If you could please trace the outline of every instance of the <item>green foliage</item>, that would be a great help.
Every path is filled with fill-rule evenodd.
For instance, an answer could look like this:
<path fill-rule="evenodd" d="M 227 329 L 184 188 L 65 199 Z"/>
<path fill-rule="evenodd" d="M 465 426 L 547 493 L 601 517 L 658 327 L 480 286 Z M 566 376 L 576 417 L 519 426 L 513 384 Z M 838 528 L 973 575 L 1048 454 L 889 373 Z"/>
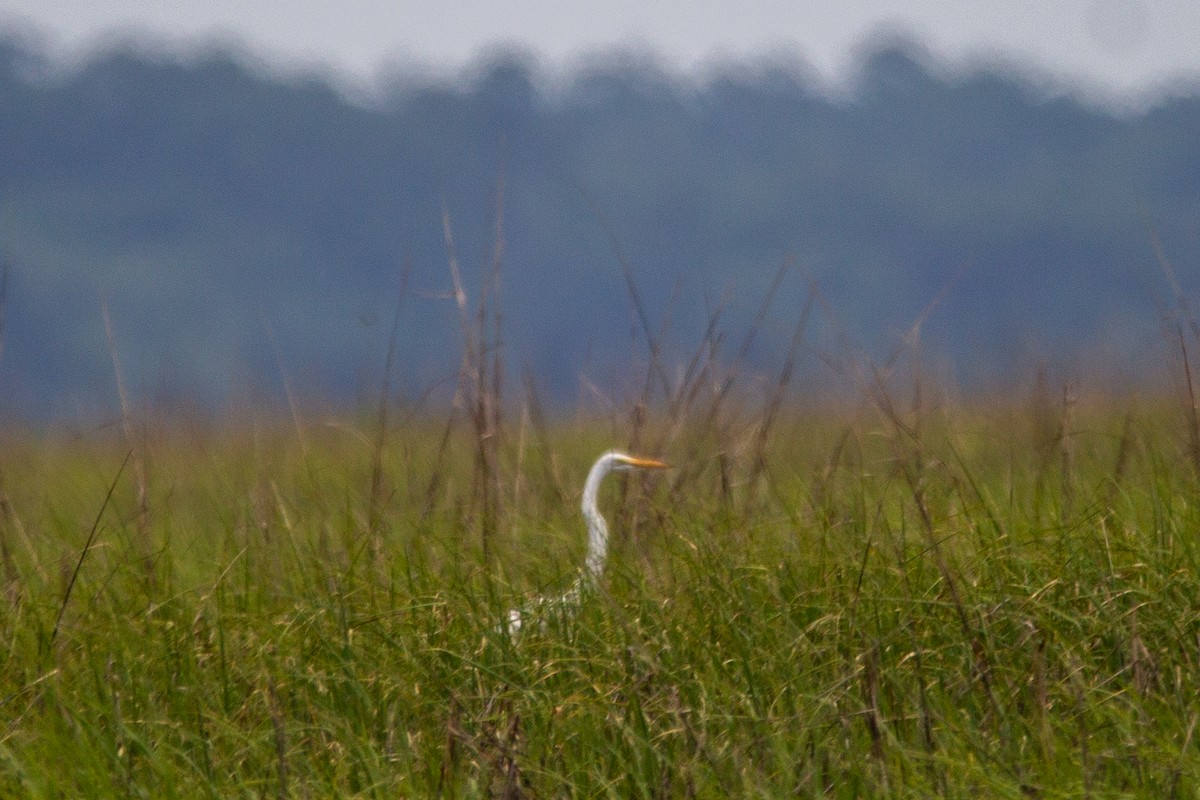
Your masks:
<path fill-rule="evenodd" d="M 702 430 L 669 442 L 661 454 L 678 465 L 669 475 L 612 479 L 603 499 L 616 535 L 613 561 L 600 588 L 573 613 L 555 614 L 513 639 L 499 624 L 528 593 L 565 588 L 583 551 L 583 533 L 573 505 L 599 431 L 550 431 L 535 449 L 516 437 L 502 446 L 495 541 L 481 545 L 477 485 L 462 432 L 395 429 L 381 459 L 384 478 L 372 499 L 371 446 L 348 425 L 317 430 L 174 430 L 145 435 L 103 515 L 64 608 L 65 587 L 126 447 L 110 442 L 8 437 L 2 450 L 4 596 L 0 604 L 0 796 L 109 797 L 813 797 L 1190 797 L 1200 791 L 1194 688 L 1200 680 L 1200 583 L 1196 479 L 1174 419 L 1155 410 L 1126 418 L 1101 408 L 1043 424 L 1039 412 L 994 409 L 926 411 L 917 425 L 895 416 L 869 421 L 831 412 L 782 414 L 758 472 L 753 452 Z M 371 502 L 380 502 L 379 530 L 371 531 Z"/>

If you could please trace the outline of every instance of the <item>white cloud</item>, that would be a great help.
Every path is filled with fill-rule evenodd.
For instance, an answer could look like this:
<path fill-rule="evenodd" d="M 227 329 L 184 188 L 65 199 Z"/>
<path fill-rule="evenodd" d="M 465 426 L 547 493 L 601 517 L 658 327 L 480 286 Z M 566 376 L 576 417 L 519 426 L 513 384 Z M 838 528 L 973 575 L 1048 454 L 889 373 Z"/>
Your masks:
<path fill-rule="evenodd" d="M 571 64 L 582 53 L 636 40 L 660 52 L 667 63 L 683 71 L 701 68 L 715 57 L 737 58 L 790 48 L 834 84 L 844 79 L 862 40 L 884 26 L 901 26 L 919 37 L 950 66 L 970 64 L 982 56 L 1040 70 L 1057 79 L 1116 94 L 1144 91 L 1181 75 L 1200 76 L 1200 53 L 1193 36 L 1200 28 L 1200 3 L 1190 0 L 1010 0 L 1004 3 L 976 0 L 850 0 L 836 4 L 799 4 L 782 0 L 708 0 L 686 3 L 657 0 L 616 0 L 588 4 L 546 0 L 368 0 L 349 3 L 327 0 L 301 2 L 224 0 L 187 4 L 123 0 L 18 0 L 0 8 L 0 24 L 36 25 L 56 53 L 77 56 L 119 32 L 152 38 L 171 47 L 234 39 L 277 67 L 328 65 L 352 80 L 369 81 L 390 64 L 416 62 L 434 69 L 459 70 L 497 40 L 519 42 L 534 49 L 550 69 Z"/>

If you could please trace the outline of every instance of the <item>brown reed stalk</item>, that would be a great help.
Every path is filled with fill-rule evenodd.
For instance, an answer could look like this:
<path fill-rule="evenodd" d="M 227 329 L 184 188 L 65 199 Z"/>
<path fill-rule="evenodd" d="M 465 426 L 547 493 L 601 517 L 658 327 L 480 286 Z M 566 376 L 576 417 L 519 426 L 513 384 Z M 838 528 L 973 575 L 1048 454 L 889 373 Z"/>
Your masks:
<path fill-rule="evenodd" d="M 805 304 L 795 327 L 783 366 L 765 405 L 752 448 L 752 458 L 748 477 L 746 502 L 748 511 L 754 499 L 754 495 L 759 478 L 765 472 L 767 463 L 767 447 L 771 439 L 771 433 L 790 384 L 813 305 L 813 299 L 811 293 Z"/>
<path fill-rule="evenodd" d="M 475 396 L 475 425 L 479 487 L 481 495 L 481 539 L 485 561 L 489 559 L 492 541 L 497 529 L 502 494 L 501 475 L 499 466 L 502 422 L 503 362 L 502 314 L 500 301 L 501 271 L 505 246 L 504 224 L 505 175 L 503 162 L 497 180 L 493 226 L 493 249 L 490 269 L 482 270 L 480 300 L 476 317 L 477 340 L 480 346 L 476 363 Z"/>
<path fill-rule="evenodd" d="M 121 413 L 121 427 L 128 447 L 133 455 L 133 464 L 137 497 L 136 524 L 137 540 L 144 576 L 150 583 L 154 582 L 154 565 L 150 537 L 148 487 L 148 479 L 145 452 L 145 436 L 136 436 L 130 399 L 127 391 L 118 351 L 116 339 L 106 299 L 101 296 L 101 308 L 107 343 L 113 366 Z"/>
<path fill-rule="evenodd" d="M 902 340 L 881 368 L 868 360 L 870 379 L 866 383 L 867 395 L 892 433 L 890 438 L 899 474 L 903 477 L 910 493 L 927 547 L 942 578 L 964 636 L 972 650 L 976 673 L 993 712 L 999 717 L 999 701 L 994 690 L 989 653 L 983 637 L 968 611 L 958 582 L 946 556 L 930 508 L 926 491 L 926 466 L 920 420 L 908 424 L 890 393 L 888 381 L 904 350 L 917 347 L 923 323 L 942 300 L 950 287 L 946 286 L 923 310 Z M 914 376 L 914 400 L 920 400 L 922 375 L 918 371 Z"/>
<path fill-rule="evenodd" d="M 883 731 L 882 716 L 879 703 L 880 655 L 879 643 L 874 643 L 860 658 L 862 665 L 864 703 L 865 707 L 863 718 L 871 740 L 871 757 L 880 762 L 884 757 L 883 745 Z"/>
<path fill-rule="evenodd" d="M 670 493 L 675 496 L 703 465 L 704 460 L 696 457 L 701 446 L 716 448 L 720 475 L 720 495 L 724 502 L 731 497 L 729 474 L 731 445 L 725 441 L 728 424 L 722 422 L 727 401 L 737 382 L 750 350 L 764 324 L 783 281 L 794 265 L 794 259 L 789 255 L 782 262 L 760 303 L 728 370 L 718 379 L 717 355 L 724 336 L 718 326 L 729 301 L 724 295 L 709 317 L 704 336 L 689 365 L 671 403 L 670 416 L 677 432 L 689 427 L 695 433 L 689 440 L 687 452 L 671 483 Z M 712 382 L 713 390 L 702 416 L 693 421 L 689 416 L 704 386 Z"/>
<path fill-rule="evenodd" d="M 473 477 L 475 489 L 472 493 L 473 507 L 480 493 L 480 469 L 486 470 L 483 460 L 484 446 L 481 441 L 484 427 L 479 411 L 481 344 L 477 341 L 478 327 L 473 325 L 457 256 L 448 207 L 443 200 L 442 222 L 454 299 L 458 311 L 463 342 L 463 352 L 460 364 L 454 407 L 463 407 L 467 409 L 475 430 L 475 469 Z M 490 535 L 486 513 L 481 533 L 481 542 L 486 561 L 488 553 Z M 442 448 L 443 452 L 448 443 L 454 417 L 452 413 L 443 436 Z M 483 483 L 486 487 L 487 481 L 485 474 Z"/>
<path fill-rule="evenodd" d="M 289 781 L 289 772 L 287 758 L 287 739 L 284 715 L 274 679 L 268 674 L 267 681 L 267 692 L 268 710 L 273 728 L 277 770 L 277 795 L 281 800 L 285 800 L 290 796 Z"/>
<path fill-rule="evenodd" d="M 565 493 L 561 481 L 554 467 L 554 458 L 544 411 L 537 391 L 536 382 L 531 372 L 525 370 L 523 377 L 525 386 L 526 408 L 538 447 L 541 452 L 540 460 L 542 471 L 541 485 L 553 493 L 553 500 L 556 505 L 564 503 Z"/>
<path fill-rule="evenodd" d="M 1073 510 L 1075 495 L 1075 420 L 1077 397 L 1075 388 L 1068 382 L 1063 385 L 1061 418 L 1059 434 L 1059 444 L 1061 463 L 1061 487 L 1064 518 L 1070 518 Z"/>
<path fill-rule="evenodd" d="M 406 261 L 402 271 L 400 285 L 396 302 L 381 381 L 375 440 L 372 450 L 372 462 L 369 493 L 368 518 L 368 529 L 373 557 L 377 564 L 381 562 L 383 550 L 381 523 L 383 512 L 384 457 L 389 429 L 388 419 L 391 391 L 391 382 L 404 299 L 406 294 L 409 274 L 409 262 Z"/>
<path fill-rule="evenodd" d="M 1123 421 L 1122 428 L 1106 498 L 1106 506 L 1111 510 L 1124 479 L 1133 448 L 1133 409 L 1127 409 Z"/>
<path fill-rule="evenodd" d="M 1148 235 L 1158 263 L 1172 291 L 1176 307 L 1174 333 L 1180 348 L 1187 397 L 1186 422 L 1188 434 L 1188 454 L 1195 472 L 1200 476 L 1200 413 L 1183 326 L 1187 325 L 1194 339 L 1200 342 L 1200 321 L 1192 311 L 1186 295 L 1183 291 L 1173 266 L 1154 227 L 1147 221 Z M 1165 321 L 1168 314 L 1164 309 L 1163 316 Z"/>
<path fill-rule="evenodd" d="M 626 292 L 630 299 L 632 308 L 639 327 L 646 340 L 650 358 L 648 368 L 657 378 L 665 395 L 670 395 L 670 382 L 661 360 L 658 341 L 654 336 L 645 307 L 638 290 L 631 262 L 626 256 L 614 229 L 606 214 L 589 192 L 577 183 L 576 188 L 592 212 L 593 216 L 608 240 L 611 251 L 618 262 L 626 285 Z"/>
<path fill-rule="evenodd" d="M 264 318 L 262 323 L 273 353 L 283 386 L 286 400 L 297 438 L 303 455 L 307 459 L 309 451 L 308 439 L 299 408 L 291 378 L 284 366 L 283 354 L 270 323 Z"/>
<path fill-rule="evenodd" d="M 2 559 L 5 579 L 5 593 L 11 603 L 15 603 L 20 593 L 20 577 L 13 558 L 10 544 L 11 532 L 15 525 L 15 519 L 5 487 L 4 473 L 0 469 L 0 559 Z M 0 361 L 2 361 L 5 342 L 5 328 L 9 272 L 8 258 L 0 252 Z"/>
<path fill-rule="evenodd" d="M 1185 339 L 1181 325 L 1177 329 L 1188 401 L 1187 409 L 1188 453 L 1194 469 L 1200 476 L 1200 409 L 1190 366 L 1190 360 Z"/>
<path fill-rule="evenodd" d="M 502 321 L 498 299 L 504 248 L 503 225 L 504 182 L 502 173 L 497 186 L 493 253 L 490 267 L 482 272 L 480 299 L 474 314 L 471 313 L 458 262 L 448 208 L 443 201 L 443 229 L 456 306 L 458 310 L 463 340 L 463 354 L 459 369 L 455 405 L 466 409 L 473 433 L 474 455 L 472 514 L 478 513 L 481 547 L 485 561 L 490 560 L 498 521 L 501 481 L 499 466 L 503 373 Z M 453 423 L 453 414 L 442 443 L 447 443 Z"/>

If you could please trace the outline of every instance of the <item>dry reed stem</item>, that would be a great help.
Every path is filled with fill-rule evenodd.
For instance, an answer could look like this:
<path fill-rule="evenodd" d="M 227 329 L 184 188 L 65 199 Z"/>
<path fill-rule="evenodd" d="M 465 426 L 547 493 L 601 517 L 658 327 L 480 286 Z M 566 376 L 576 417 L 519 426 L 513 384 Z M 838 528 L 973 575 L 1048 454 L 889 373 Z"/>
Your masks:
<path fill-rule="evenodd" d="M 112 323 L 106 299 L 101 297 L 102 317 L 109 351 L 112 362 L 121 411 L 121 425 L 124 437 L 132 455 L 137 496 L 136 531 L 144 575 L 148 581 L 154 581 L 154 566 L 150 539 L 148 485 L 144 437 L 135 436 L 131 406 L 125 382 Z"/>
<path fill-rule="evenodd" d="M 274 678 L 268 674 L 267 683 L 267 698 L 269 715 L 271 719 L 274 735 L 277 775 L 277 795 L 281 800 L 285 800 L 290 796 L 288 763 L 287 758 L 287 741 L 286 728 L 282 705 L 279 699 Z"/>
<path fill-rule="evenodd" d="M 264 317 L 262 321 L 284 389 L 285 397 L 295 432 L 303 454 L 307 458 L 309 451 L 308 437 L 298 404 L 290 375 L 284 366 L 282 351 L 270 323 Z"/>
<path fill-rule="evenodd" d="M 754 500 L 754 494 L 759 477 L 765 472 L 767 465 L 767 446 L 770 442 L 771 434 L 793 375 L 801 344 L 806 331 L 810 314 L 813 307 L 813 300 L 811 293 L 804 306 L 796 325 L 782 368 L 771 393 L 768 397 L 757 431 L 752 449 L 752 458 L 747 481 L 746 507 L 748 511 Z"/>
<path fill-rule="evenodd" d="M 1061 457 L 1061 488 L 1064 519 L 1070 519 L 1073 513 L 1075 498 L 1075 421 L 1077 394 L 1071 383 L 1064 383 L 1063 390 L 1060 429 L 1058 438 Z"/>
<path fill-rule="evenodd" d="M 1200 475 L 1200 408 L 1190 366 L 1190 360 L 1185 339 L 1183 335 L 1182 327 L 1178 328 L 1178 338 L 1181 354 L 1188 402 L 1187 409 L 1188 451 L 1192 465 L 1197 474 Z"/>
<path fill-rule="evenodd" d="M 387 446 L 387 438 L 389 430 L 388 417 L 390 406 L 391 382 L 404 299 L 406 294 L 409 274 L 409 263 L 405 261 L 393 316 L 393 322 L 390 332 L 381 383 L 376 425 L 376 435 L 372 453 L 368 508 L 368 529 L 373 559 L 378 567 L 382 565 L 383 551 L 382 521 L 383 511 L 384 456 Z"/>

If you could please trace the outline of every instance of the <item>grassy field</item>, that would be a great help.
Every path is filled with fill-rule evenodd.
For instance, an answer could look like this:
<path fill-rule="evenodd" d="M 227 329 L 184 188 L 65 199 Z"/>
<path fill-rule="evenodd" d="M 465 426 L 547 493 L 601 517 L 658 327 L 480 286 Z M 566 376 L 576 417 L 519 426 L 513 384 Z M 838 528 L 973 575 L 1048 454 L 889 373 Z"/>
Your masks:
<path fill-rule="evenodd" d="M 880 797 L 1196 797 L 1200 791 L 1200 563 L 1197 450 L 1180 407 L 1105 403 L 1046 395 L 1028 402 L 967 405 L 921 401 L 901 412 L 884 398 L 855 409 L 717 408 L 547 425 L 528 415 L 481 439 L 472 426 L 353 420 L 211 426 L 149 423 L 81 435 L 6 436 L 1 451 L 3 590 L 0 606 L 1 797 Z M 613 555 L 601 586 L 571 615 L 556 615 L 514 640 L 499 627 L 508 609 L 532 594 L 569 586 L 584 552 L 578 488 L 594 456 L 633 437 L 636 449 L 673 462 L 670 473 L 611 477 L 601 499 L 614 529 Z"/>

